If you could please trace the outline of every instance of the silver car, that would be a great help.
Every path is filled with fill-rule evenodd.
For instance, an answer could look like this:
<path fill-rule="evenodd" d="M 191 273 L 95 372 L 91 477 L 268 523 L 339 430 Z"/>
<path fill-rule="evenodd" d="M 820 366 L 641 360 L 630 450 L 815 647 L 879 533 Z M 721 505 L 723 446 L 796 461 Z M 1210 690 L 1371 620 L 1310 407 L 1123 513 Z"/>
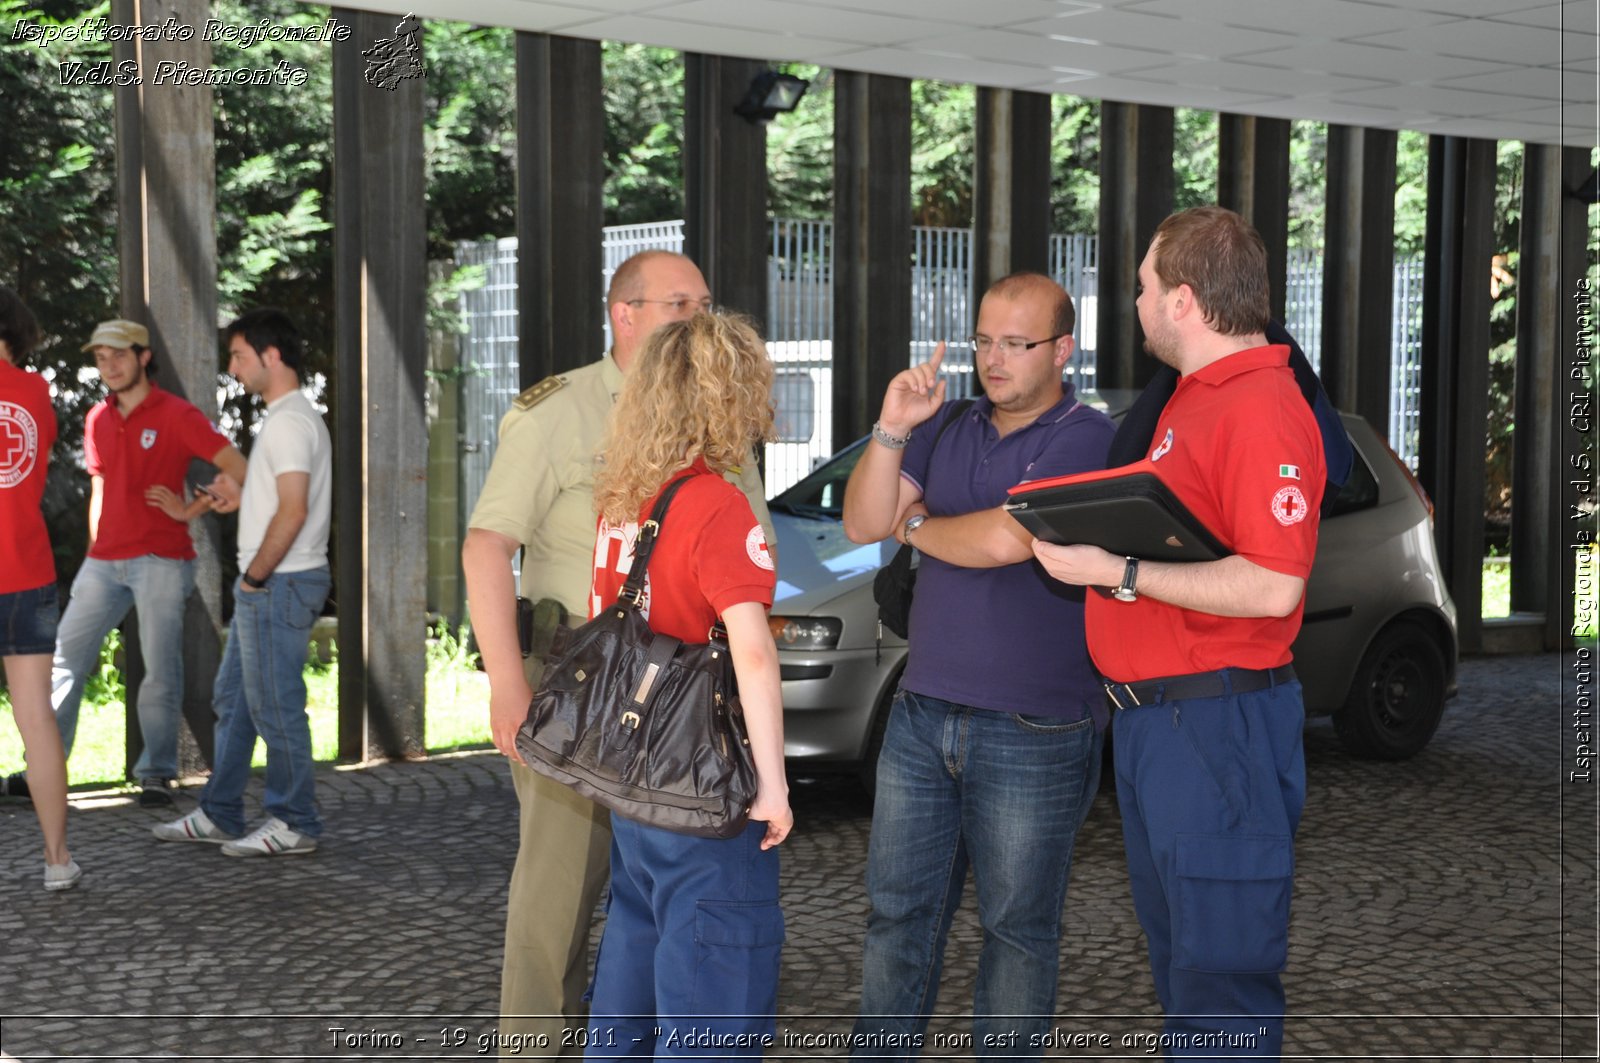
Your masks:
<path fill-rule="evenodd" d="M 1308 586 L 1303 628 L 1293 647 L 1295 666 L 1304 688 L 1308 715 L 1331 715 L 1341 740 L 1353 753 L 1384 759 L 1407 759 L 1427 745 L 1455 688 L 1457 659 L 1456 612 L 1441 575 L 1432 532 L 1432 506 L 1416 479 L 1365 421 L 1347 413 L 1343 420 L 1357 452 L 1352 474 L 1320 528 L 1317 554 Z M 893 539 L 863 546 L 847 540 L 840 522 L 845 484 L 866 443 L 862 440 L 836 455 L 770 502 L 778 538 L 778 583 L 771 621 L 781 661 L 786 753 L 795 766 L 856 766 L 870 784 L 889 707 L 905 662 L 906 642 L 878 626 L 872 578 L 898 547 Z"/>

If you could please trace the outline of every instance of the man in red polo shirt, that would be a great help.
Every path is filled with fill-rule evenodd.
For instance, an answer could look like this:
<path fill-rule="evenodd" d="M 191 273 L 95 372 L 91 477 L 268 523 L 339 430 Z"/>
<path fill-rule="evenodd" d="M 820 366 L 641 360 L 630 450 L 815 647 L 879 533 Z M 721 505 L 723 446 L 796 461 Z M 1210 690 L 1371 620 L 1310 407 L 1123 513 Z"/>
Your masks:
<path fill-rule="evenodd" d="M 1154 982 L 1165 1013 L 1171 1057 L 1277 1056 L 1280 1052 L 1294 836 L 1305 798 L 1302 690 L 1290 664 L 1315 548 L 1325 473 L 1320 432 L 1288 365 L 1288 348 L 1264 340 L 1270 308 L 1265 248 L 1257 231 L 1232 211 L 1207 206 L 1172 215 L 1161 224 L 1139 269 L 1137 307 L 1149 351 L 1182 375 L 1161 416 L 1147 457 L 1162 480 L 1233 553 L 1212 563 L 1162 563 L 1116 556 L 1094 546 L 1034 543 L 1034 553 L 1053 577 L 1072 584 L 1115 589 L 1086 599 L 1088 646 L 1113 702 L 1117 787 L 1136 911 L 1147 937 Z"/>
<path fill-rule="evenodd" d="M 186 501 L 183 482 L 193 459 L 209 462 L 240 483 L 247 467 L 243 456 L 194 405 L 156 386 L 150 376 L 157 370 L 146 327 L 130 320 L 101 322 L 82 350 L 92 352 L 108 397 L 90 411 L 85 425 L 84 460 L 92 479 L 88 554 L 73 583 L 71 599 L 59 624 L 52 668 L 52 700 L 64 746 L 70 755 L 85 678 L 96 664 L 105 635 L 136 607 L 145 674 L 136 701 L 144 748 L 134 771 L 142 786 L 141 805 L 171 804 L 170 786 L 177 775 L 177 745 L 183 686 L 183 619 L 186 600 L 192 590 L 194 549 L 187 522 L 211 509 L 212 497 L 200 492 Z M 5 779 L 8 793 L 26 792 L 20 775 Z"/>

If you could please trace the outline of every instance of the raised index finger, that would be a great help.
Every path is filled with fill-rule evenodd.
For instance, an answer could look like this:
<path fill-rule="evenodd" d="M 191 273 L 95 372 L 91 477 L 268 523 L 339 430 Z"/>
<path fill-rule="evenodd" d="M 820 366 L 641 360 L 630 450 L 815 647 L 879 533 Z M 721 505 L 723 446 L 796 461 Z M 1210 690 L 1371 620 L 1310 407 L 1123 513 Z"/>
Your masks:
<path fill-rule="evenodd" d="M 946 349 L 946 345 L 945 341 L 940 341 L 937 345 L 934 353 L 927 364 L 936 374 L 944 356 Z"/>

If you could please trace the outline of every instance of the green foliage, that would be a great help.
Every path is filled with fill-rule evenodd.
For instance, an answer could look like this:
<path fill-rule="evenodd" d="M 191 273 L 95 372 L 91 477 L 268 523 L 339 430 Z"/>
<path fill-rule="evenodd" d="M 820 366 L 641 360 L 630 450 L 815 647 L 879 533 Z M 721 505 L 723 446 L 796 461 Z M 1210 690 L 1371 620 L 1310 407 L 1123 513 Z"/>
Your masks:
<path fill-rule="evenodd" d="M 1395 221 L 1395 252 L 1397 257 L 1423 254 L 1425 241 L 1428 147 L 1428 135 L 1413 131 L 1399 131 L 1397 138 Z"/>
<path fill-rule="evenodd" d="M 428 203 L 429 258 L 437 260 L 451 258 L 455 242 L 508 235 L 515 229 L 515 34 L 511 29 L 477 27 L 455 22 L 429 22 L 424 34 L 426 111 L 424 141 Z"/>
<path fill-rule="evenodd" d="M 684 217 L 682 150 L 684 121 L 683 98 L 684 67 L 681 54 L 670 49 L 605 41 L 602 54 L 605 87 L 605 225 L 642 223 Z"/>
<path fill-rule="evenodd" d="M 1052 231 L 1058 233 L 1095 233 L 1098 227 L 1100 179 L 1100 107 L 1097 101 L 1074 96 L 1058 95 L 1052 98 L 1051 177 Z"/>
<path fill-rule="evenodd" d="M 1288 247 L 1299 249 L 1319 249 L 1323 247 L 1325 235 L 1327 129 L 1326 123 L 1304 120 L 1291 122 L 1290 145 L 1290 195 L 1287 240 Z"/>
<path fill-rule="evenodd" d="M 0 229 L 0 283 L 13 287 L 34 311 L 44 335 L 30 362 L 55 385 L 54 402 L 59 424 L 43 506 L 62 579 L 71 578 L 85 549 L 88 478 L 80 469 L 81 422 L 100 394 L 97 384 L 79 382 L 79 369 L 87 363 L 78 349 L 97 321 L 115 316 L 118 309 L 117 233 L 111 91 L 105 87 L 60 85 L 58 63 L 109 61 L 109 45 L 65 40 L 47 49 L 10 40 L 19 18 L 47 26 L 110 13 L 106 3 L 87 10 L 75 3 L 0 1 L 0 100 L 4 100 L 5 118 L 0 124 L 0 203 L 6 204 Z"/>
<path fill-rule="evenodd" d="M 124 648 L 121 628 L 113 628 L 103 642 L 96 667 L 86 678 L 82 698 L 85 704 L 100 706 L 110 704 L 125 705 L 127 697 L 126 684 L 119 666 L 119 658 Z"/>
<path fill-rule="evenodd" d="M 963 227 L 972 225 L 975 149 L 976 87 L 931 80 L 913 80 L 911 86 L 911 193 L 914 226 Z"/>
<path fill-rule="evenodd" d="M 1216 112 L 1177 107 L 1174 114 L 1173 151 L 1174 182 L 1174 211 L 1217 203 L 1217 177 L 1220 125 Z"/>
<path fill-rule="evenodd" d="M 811 220 L 831 219 L 833 206 L 833 160 L 834 82 L 831 70 L 807 64 L 788 64 L 787 72 L 810 81 L 810 86 L 794 111 L 776 116 L 767 128 L 767 157 L 769 210 L 775 217 Z"/>

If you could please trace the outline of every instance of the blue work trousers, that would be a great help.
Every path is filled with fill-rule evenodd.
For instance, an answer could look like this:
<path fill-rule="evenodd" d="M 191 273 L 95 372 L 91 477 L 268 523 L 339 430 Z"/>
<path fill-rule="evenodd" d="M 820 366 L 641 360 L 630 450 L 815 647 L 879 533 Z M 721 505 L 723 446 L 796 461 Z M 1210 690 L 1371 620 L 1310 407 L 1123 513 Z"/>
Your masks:
<path fill-rule="evenodd" d="M 1300 683 L 1292 680 L 1265 690 L 1210 698 L 1151 702 L 1115 715 L 1113 726 L 1117 788 L 1135 910 L 1146 935 L 1154 984 L 1165 1015 L 1168 1059 L 1277 1058 L 1282 1045 L 1284 996 L 1280 974 L 1285 967 L 1293 871 L 1293 840 L 1306 796 L 1302 736 L 1304 713 Z"/>
<path fill-rule="evenodd" d="M 612 815 L 611 887 L 605 928 L 597 955 L 584 1057 L 590 1060 L 700 1058 L 759 1061 L 763 1054 L 762 1038 L 775 1036 L 776 999 L 784 926 L 779 900 L 779 850 L 760 850 L 767 823 L 752 821 L 743 833 L 728 839 L 701 838 L 652 827 Z"/>

